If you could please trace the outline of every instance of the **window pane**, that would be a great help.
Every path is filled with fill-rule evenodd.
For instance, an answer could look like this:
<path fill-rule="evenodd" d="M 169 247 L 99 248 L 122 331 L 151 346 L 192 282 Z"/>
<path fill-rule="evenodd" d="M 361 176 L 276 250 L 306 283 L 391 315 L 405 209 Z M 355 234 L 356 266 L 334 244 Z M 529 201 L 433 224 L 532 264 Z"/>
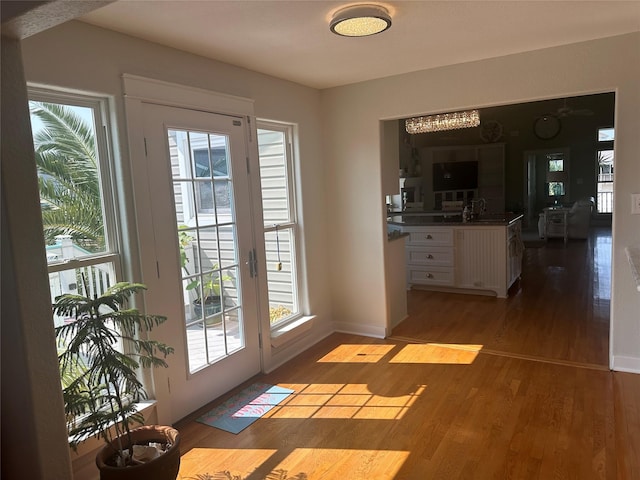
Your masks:
<path fill-rule="evenodd" d="M 561 196 L 565 195 L 564 183 L 562 182 L 549 182 L 548 185 L 548 195 L 551 196 Z"/>
<path fill-rule="evenodd" d="M 599 142 L 608 141 L 613 141 L 615 138 L 615 129 L 613 128 L 600 128 L 602 129 L 598 129 L 598 140 Z"/>
<path fill-rule="evenodd" d="M 260 164 L 260 168 L 264 222 L 265 226 L 288 222 L 292 219 L 289 203 L 288 178 L 285 136 L 284 132 L 259 129 L 258 133 Z"/>
<path fill-rule="evenodd" d="M 266 122 L 263 128 L 258 128 L 258 138 L 262 199 L 265 230 L 265 244 L 270 322 L 272 326 L 300 316 L 297 282 L 296 251 L 296 232 L 297 228 L 295 206 L 293 200 L 294 194 L 293 163 L 288 146 L 291 129 L 287 127 L 267 126 Z"/>
<path fill-rule="evenodd" d="M 297 297 L 295 289 L 295 279 L 293 275 L 295 271 L 293 232 L 293 228 L 285 228 L 265 233 L 265 243 L 267 266 L 267 274 L 269 294 L 269 309 L 271 325 L 284 320 L 298 313 Z"/>
<path fill-rule="evenodd" d="M 563 160 L 549 160 L 549 172 L 561 172 L 564 170 L 563 165 Z"/>
<path fill-rule="evenodd" d="M 64 270 L 57 272 L 49 273 L 49 280 L 52 305 L 59 295 L 70 293 L 91 297 L 95 295 L 99 296 L 111 286 L 115 283 L 115 274 L 112 263 L 108 262 L 89 266 L 85 266 L 73 269 Z M 74 320 L 70 317 L 61 317 L 54 314 L 54 326 L 57 327 Z M 49 251 L 47 246 L 47 256 Z"/>
<path fill-rule="evenodd" d="M 213 182 L 204 180 L 206 181 L 198 181 L 195 183 L 197 192 L 197 206 L 198 212 L 205 213 L 212 213 L 214 209 L 214 191 Z"/>
<path fill-rule="evenodd" d="M 39 183 L 45 244 L 54 248 L 47 252 L 49 263 L 75 258 L 79 258 L 109 251 L 107 243 L 97 144 L 92 108 L 31 101 L 29 101 L 36 161 Z"/>
<path fill-rule="evenodd" d="M 232 194 L 233 196 L 231 181 L 225 179 L 223 180 L 215 180 L 214 182 L 215 209 L 218 216 L 218 223 L 227 223 L 231 221 Z"/>
<path fill-rule="evenodd" d="M 57 92 L 30 89 L 30 97 L 39 99 L 29 102 L 43 226 L 43 235 L 49 269 L 48 275 L 52 305 L 60 295 L 69 294 L 91 297 L 100 296 L 116 282 L 117 246 L 112 243 L 117 231 L 113 214 L 113 190 L 110 183 L 108 158 L 99 158 L 99 153 L 108 151 L 104 136 L 96 136 L 96 122 L 102 118 L 101 99 L 80 95 L 65 95 L 62 104 Z M 79 365 L 62 373 L 62 387 L 66 388 L 81 375 L 86 367 Z M 54 326 L 59 327 L 76 321 L 75 315 L 65 316 L 53 313 Z M 60 341 L 57 346 L 60 353 L 68 347 L 68 339 Z M 90 353 L 84 350 L 83 361 L 89 360 Z M 79 418 L 81 412 L 77 412 L 67 420 Z M 113 328 L 113 322 L 106 321 L 107 328 Z M 119 342 L 115 347 L 122 351 L 123 345 Z M 74 263 L 66 263 L 73 258 Z"/>
<path fill-rule="evenodd" d="M 598 172 L 596 207 L 599 213 L 613 213 L 613 201 L 614 185 L 613 181 L 614 169 L 614 150 L 601 150 L 597 152 Z"/>

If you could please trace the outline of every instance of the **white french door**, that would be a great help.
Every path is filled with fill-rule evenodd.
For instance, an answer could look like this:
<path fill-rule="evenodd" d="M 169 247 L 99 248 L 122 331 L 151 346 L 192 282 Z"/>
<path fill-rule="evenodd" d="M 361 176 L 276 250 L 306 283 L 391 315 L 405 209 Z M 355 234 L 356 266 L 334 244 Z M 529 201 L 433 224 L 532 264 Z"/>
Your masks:
<path fill-rule="evenodd" d="M 143 276 L 148 286 L 147 301 L 150 312 L 168 316 L 167 328 L 163 330 L 164 340 L 177 351 L 168 360 L 167 385 L 157 385 L 156 392 L 163 417 L 175 421 L 197 409 L 260 371 L 259 326 L 256 296 L 256 284 L 252 270 L 253 254 L 250 187 L 246 164 L 247 152 L 245 118 L 143 103 L 142 115 L 146 154 L 146 171 L 153 231 L 140 234 L 154 243 L 155 267 L 149 259 L 150 252 L 143 251 Z M 162 374 L 155 374 L 157 384 Z"/>

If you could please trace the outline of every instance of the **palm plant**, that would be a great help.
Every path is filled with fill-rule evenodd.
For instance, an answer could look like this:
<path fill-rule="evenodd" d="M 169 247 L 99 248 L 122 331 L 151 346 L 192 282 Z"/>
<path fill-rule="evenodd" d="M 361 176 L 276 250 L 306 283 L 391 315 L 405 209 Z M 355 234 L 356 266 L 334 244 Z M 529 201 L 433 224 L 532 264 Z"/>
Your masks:
<path fill-rule="evenodd" d="M 149 331 L 166 321 L 166 317 L 141 313 L 136 309 L 127 307 L 128 298 L 146 289 L 142 284 L 121 282 L 112 286 L 100 296 L 91 297 L 85 284 L 86 295 L 66 294 L 57 297 L 53 307 L 56 314 L 76 320 L 55 328 L 56 336 L 62 352 L 58 355 L 63 387 L 63 394 L 69 429 L 70 446 L 74 447 L 91 436 L 102 438 L 108 445 L 114 445 L 121 464 L 126 463 L 128 457 L 124 452 L 123 444 L 131 445 L 131 424 L 144 422 L 142 415 L 136 411 L 136 402 L 148 397 L 137 375 L 138 368 L 167 367 L 166 356 L 173 352 L 173 348 L 157 341 L 140 338 L 140 333 Z M 119 345 L 123 345 L 127 353 L 120 352 Z"/>
<path fill-rule="evenodd" d="M 94 133 L 90 125 L 71 109 L 62 105 L 42 102 L 30 102 L 31 113 L 42 122 L 43 128 L 34 135 L 34 144 L 41 199 L 43 206 L 42 216 L 46 244 L 54 244 L 56 235 L 70 235 L 75 243 L 90 251 L 99 251 L 104 248 L 105 242 L 98 170 L 98 160 Z"/>

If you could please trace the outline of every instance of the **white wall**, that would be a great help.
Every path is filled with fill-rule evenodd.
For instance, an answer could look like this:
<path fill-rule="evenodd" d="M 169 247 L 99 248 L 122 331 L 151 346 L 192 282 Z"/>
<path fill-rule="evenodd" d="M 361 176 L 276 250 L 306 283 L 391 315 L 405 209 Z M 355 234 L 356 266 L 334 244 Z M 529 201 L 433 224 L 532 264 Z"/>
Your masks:
<path fill-rule="evenodd" d="M 332 278 L 342 280 L 332 283 L 334 317 L 342 321 L 339 328 L 350 331 L 381 332 L 386 328 L 383 251 L 386 243 L 382 183 L 388 185 L 381 172 L 394 172 L 397 168 L 383 168 L 380 152 L 380 120 L 428 113 L 513 103 L 581 94 L 616 91 L 616 187 L 613 229 L 613 287 L 611 307 L 612 367 L 640 372 L 640 294 L 635 290 L 624 250 L 625 245 L 640 243 L 640 215 L 630 216 L 630 193 L 640 191 L 640 120 L 636 114 L 640 109 L 640 33 L 627 35 L 412 73 L 326 90 L 322 94 L 323 122 L 326 137 L 325 156 L 327 164 L 326 179 L 332 219 L 331 254 Z"/>
<path fill-rule="evenodd" d="M 42 228 L 35 163 L 29 121 L 26 90 L 21 61 L 20 42 L 3 37 L 1 43 L 2 76 L 1 87 L 1 188 L 2 194 L 1 209 L 2 283 L 1 344 L 2 386 L 1 391 L 2 447 L 1 476 L 6 479 L 21 478 L 52 480 L 70 478 L 71 465 L 67 451 L 63 401 L 59 382 L 50 299 L 47 282 L 46 256 L 42 236 Z M 25 223 L 24 218 L 31 216 L 31 221 Z"/>
<path fill-rule="evenodd" d="M 317 90 L 190 54 L 82 23 L 73 21 L 24 40 L 23 49 L 25 75 L 28 82 L 85 91 L 113 96 L 124 175 L 122 186 L 127 194 L 131 192 L 130 181 L 125 174 L 129 171 L 121 74 L 127 73 L 247 98 L 255 100 L 255 113 L 258 118 L 290 122 L 298 125 L 301 168 L 299 172 L 302 189 L 302 210 L 306 240 L 303 248 L 309 272 L 309 313 L 318 315 L 312 335 L 293 349 L 270 350 L 266 352 L 267 367 L 280 363 L 330 331 L 330 302 L 328 284 L 328 269 L 324 260 L 326 250 L 325 195 L 322 183 L 316 180 L 323 176 L 321 130 L 319 108 L 320 96 Z M 135 241 L 135 219 L 129 219 L 129 229 Z"/>

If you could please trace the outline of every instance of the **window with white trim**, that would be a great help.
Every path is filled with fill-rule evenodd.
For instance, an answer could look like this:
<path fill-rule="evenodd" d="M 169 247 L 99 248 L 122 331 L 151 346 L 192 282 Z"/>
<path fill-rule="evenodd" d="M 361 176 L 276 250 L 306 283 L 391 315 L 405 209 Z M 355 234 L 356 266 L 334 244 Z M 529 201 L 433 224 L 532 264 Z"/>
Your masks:
<path fill-rule="evenodd" d="M 257 126 L 264 227 L 270 321 L 272 328 L 297 318 L 301 315 L 299 303 L 298 286 L 298 252 L 297 248 L 298 228 L 295 198 L 295 182 L 292 140 L 293 126 L 263 121 L 258 121 Z"/>
<path fill-rule="evenodd" d="M 51 298 L 53 304 L 57 296 L 68 293 L 90 296 L 99 295 L 116 282 L 120 269 L 119 247 L 111 164 L 108 157 L 107 108 L 106 99 L 86 95 L 72 94 L 36 88 L 29 88 L 29 103 L 39 187 Z M 54 326 L 60 326 L 75 319 L 54 316 Z"/>

